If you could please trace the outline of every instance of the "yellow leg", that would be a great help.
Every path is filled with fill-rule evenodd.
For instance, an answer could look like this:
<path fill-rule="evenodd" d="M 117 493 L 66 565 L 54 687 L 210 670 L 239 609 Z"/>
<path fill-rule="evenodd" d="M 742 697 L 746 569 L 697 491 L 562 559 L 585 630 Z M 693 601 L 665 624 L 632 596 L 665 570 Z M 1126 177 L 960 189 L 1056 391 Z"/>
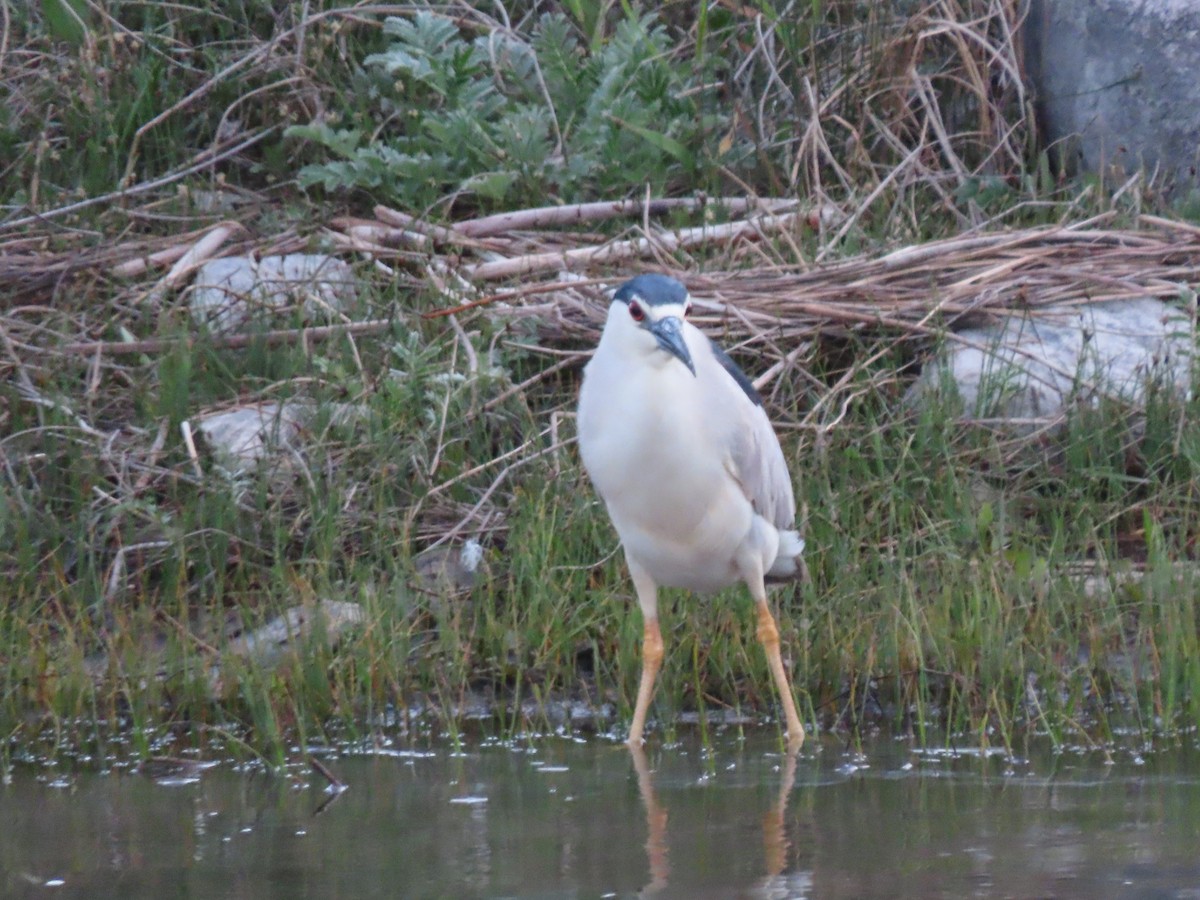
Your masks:
<path fill-rule="evenodd" d="M 645 722 L 650 703 L 653 696 L 656 677 L 661 666 L 663 655 L 663 644 L 658 620 L 644 615 L 644 631 L 642 669 L 634 716 L 629 732 L 628 743 L 631 747 L 641 747 Z"/>
<path fill-rule="evenodd" d="M 763 599 L 756 599 L 758 624 L 757 635 L 764 648 L 773 677 L 783 705 L 786 721 L 789 748 L 796 749 L 802 744 L 805 736 L 789 681 L 781 659 L 779 634 L 775 621 L 764 595 Z"/>

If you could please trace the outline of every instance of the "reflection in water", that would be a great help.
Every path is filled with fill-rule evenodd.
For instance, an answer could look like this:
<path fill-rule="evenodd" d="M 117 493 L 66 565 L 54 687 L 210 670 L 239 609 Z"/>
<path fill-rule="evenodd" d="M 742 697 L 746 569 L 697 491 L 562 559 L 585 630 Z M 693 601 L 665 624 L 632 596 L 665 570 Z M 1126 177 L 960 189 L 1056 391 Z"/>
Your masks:
<path fill-rule="evenodd" d="M 637 775 L 638 788 L 646 813 L 647 830 L 646 851 L 651 879 L 641 893 L 646 896 L 658 893 L 668 885 L 670 869 L 666 837 L 667 811 L 658 802 L 654 791 L 649 764 L 644 749 L 631 744 L 629 748 Z"/>
<path fill-rule="evenodd" d="M 790 844 L 785 825 L 785 816 L 789 798 L 795 783 L 799 747 L 791 747 L 786 753 L 780 775 L 779 788 L 773 806 L 762 816 L 762 838 L 766 876 L 752 888 L 751 895 L 765 898 L 782 897 L 798 898 L 807 896 L 807 888 L 811 883 L 811 872 L 785 873 Z M 651 880 L 640 893 L 643 897 L 661 893 L 669 885 L 670 867 L 667 837 L 668 810 L 659 803 L 654 789 L 651 768 L 642 746 L 630 745 L 629 749 L 637 776 L 638 790 L 645 808 L 647 828 L 646 852 Z"/>
<path fill-rule="evenodd" d="M 16 767 L 10 784 L 0 783 L 0 897 L 130 897 L 526 897 L 601 896 L 823 898 L 1006 896 L 1076 898 L 1119 896 L 1178 898 L 1200 896 L 1200 756 L 1190 745 L 1151 753 L 1067 753 L 1034 746 L 1017 758 L 980 749 L 922 749 L 900 741 L 880 741 L 853 752 L 837 739 L 811 740 L 800 755 L 780 755 L 776 736 L 765 733 L 682 741 L 644 755 L 599 739 L 545 738 L 518 743 L 484 743 L 463 750 L 350 747 L 325 761 L 349 790 L 317 816 L 327 782 L 299 763 L 287 779 L 230 767 L 100 775 L 66 768 Z"/>

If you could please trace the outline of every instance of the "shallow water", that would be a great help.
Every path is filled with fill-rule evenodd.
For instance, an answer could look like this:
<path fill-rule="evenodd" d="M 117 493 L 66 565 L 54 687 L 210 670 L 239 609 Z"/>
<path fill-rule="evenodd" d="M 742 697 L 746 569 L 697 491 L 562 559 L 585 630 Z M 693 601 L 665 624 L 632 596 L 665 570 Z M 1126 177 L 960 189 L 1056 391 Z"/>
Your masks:
<path fill-rule="evenodd" d="M 5 897 L 562 897 L 632 896 L 642 892 L 679 897 L 1200 897 L 1200 752 L 1184 749 L 1134 755 L 1037 751 L 1020 760 L 968 748 L 922 751 L 892 740 L 868 744 L 860 755 L 836 739 L 810 740 L 791 769 L 774 736 L 763 733 L 744 739 L 718 738 L 706 749 L 689 738 L 666 748 L 655 742 L 643 760 L 609 741 L 545 738 L 529 744 L 472 746 L 461 752 L 390 747 L 322 757 L 350 788 L 331 802 L 322 780 L 305 768 L 290 778 L 240 771 L 229 765 L 159 780 L 140 774 L 94 774 L 18 768 L 0 792 L 0 889 Z"/>

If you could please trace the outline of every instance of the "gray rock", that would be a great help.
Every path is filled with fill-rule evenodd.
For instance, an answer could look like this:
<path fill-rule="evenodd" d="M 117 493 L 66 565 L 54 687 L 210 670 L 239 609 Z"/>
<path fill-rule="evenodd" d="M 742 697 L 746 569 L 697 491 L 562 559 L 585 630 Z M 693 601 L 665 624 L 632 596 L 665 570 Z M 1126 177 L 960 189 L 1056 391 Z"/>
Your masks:
<path fill-rule="evenodd" d="M 292 607 L 254 631 L 244 633 L 228 642 L 227 654 L 248 659 L 265 666 L 275 666 L 284 654 L 295 651 L 311 638 L 317 628 L 322 629 L 325 642 L 331 646 L 350 628 L 363 623 L 365 616 L 361 606 L 351 602 L 322 599 L 314 603 Z"/>
<path fill-rule="evenodd" d="M 365 610 L 354 602 L 320 599 L 290 608 L 255 630 L 242 633 L 230 640 L 224 650 L 223 661 L 239 660 L 267 671 L 278 669 L 290 659 L 298 658 L 306 644 L 319 637 L 326 647 L 335 647 L 351 630 L 366 622 Z M 215 695 L 223 694 L 236 686 L 225 681 L 221 665 L 216 661 L 208 671 L 209 689 Z"/>
<path fill-rule="evenodd" d="M 269 402 L 241 407 L 210 415 L 199 421 L 198 428 L 222 465 L 231 472 L 240 473 L 253 469 L 256 464 L 270 455 L 277 449 L 295 447 L 301 431 L 311 419 L 315 411 L 315 404 L 303 401 L 289 401 L 283 403 Z"/>
<path fill-rule="evenodd" d="M 319 406 L 311 400 L 297 398 L 281 402 L 265 402 L 238 407 L 209 415 L 199 420 L 197 427 L 219 462 L 229 472 L 238 475 L 251 471 L 261 462 L 277 455 L 304 451 L 304 433 L 318 412 Z M 326 406 L 332 424 L 348 425 L 365 416 L 365 408 L 356 405 L 334 403 Z"/>
<path fill-rule="evenodd" d="M 190 294 L 189 302 L 193 318 L 218 332 L 237 331 L 252 321 L 302 308 L 307 316 L 323 319 L 346 308 L 355 300 L 357 293 L 353 273 L 346 263 L 336 258 L 318 254 L 290 254 L 283 256 L 270 256 L 257 260 L 251 257 L 229 257 L 209 261 L 198 269 Z"/>
<path fill-rule="evenodd" d="M 459 548 L 445 545 L 425 550 L 416 556 L 414 563 L 421 586 L 424 590 L 437 595 L 449 595 L 467 592 L 474 587 L 482 574 L 486 574 L 487 568 L 484 563 L 484 549 L 476 539 L 468 539 Z"/>
<path fill-rule="evenodd" d="M 1045 142 L 1063 142 L 1058 149 L 1067 152 L 1069 165 L 1108 175 L 1111 166 L 1130 173 L 1143 166 L 1150 172 L 1157 166 L 1167 178 L 1167 187 L 1180 194 L 1195 186 L 1200 137 L 1200 96 L 1196 74 L 1200 66 L 1200 4 L 1191 0 L 1031 0 L 1024 30 L 1027 66 Z"/>
<path fill-rule="evenodd" d="M 476 539 L 469 539 L 460 546 L 442 545 L 424 550 L 415 557 L 414 566 L 419 589 L 429 596 L 429 610 L 439 622 L 449 621 L 456 613 L 467 613 L 472 607 L 467 597 L 475 586 L 490 576 L 482 545 Z"/>
<path fill-rule="evenodd" d="M 1070 404 L 1095 403 L 1105 397 L 1143 405 L 1148 387 L 1157 383 L 1181 396 L 1190 391 L 1194 340 L 1191 322 L 1182 311 L 1152 298 L 1076 306 L 1048 308 L 1036 314 L 1010 316 L 991 326 L 956 331 L 941 359 L 927 366 L 905 399 L 912 406 L 932 396 L 958 395 L 964 417 L 995 420 L 1016 434 L 1028 433 L 1061 420 Z"/>

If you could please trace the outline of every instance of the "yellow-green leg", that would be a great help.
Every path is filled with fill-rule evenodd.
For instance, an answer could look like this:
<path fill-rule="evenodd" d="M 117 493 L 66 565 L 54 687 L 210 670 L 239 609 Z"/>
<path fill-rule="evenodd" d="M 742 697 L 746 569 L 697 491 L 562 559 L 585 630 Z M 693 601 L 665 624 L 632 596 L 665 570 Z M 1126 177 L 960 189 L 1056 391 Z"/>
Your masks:
<path fill-rule="evenodd" d="M 789 747 L 794 749 L 799 747 L 803 742 L 805 734 L 797 709 L 789 680 L 783 665 L 780 649 L 780 641 L 777 627 L 765 596 L 765 586 L 759 583 L 759 594 L 756 598 L 758 626 L 756 635 L 762 644 L 783 706 L 786 722 Z"/>

